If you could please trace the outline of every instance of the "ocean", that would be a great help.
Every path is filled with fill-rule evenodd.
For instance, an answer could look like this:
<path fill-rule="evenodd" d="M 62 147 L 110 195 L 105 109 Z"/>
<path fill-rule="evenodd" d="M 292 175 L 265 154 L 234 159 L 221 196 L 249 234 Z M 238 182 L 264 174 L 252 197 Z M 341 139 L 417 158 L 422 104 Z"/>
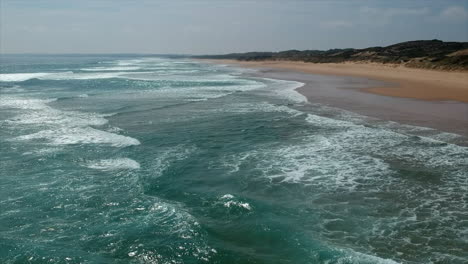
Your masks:
<path fill-rule="evenodd" d="M 459 136 L 428 128 L 405 125 L 363 116 L 319 103 L 310 103 L 294 90 L 304 84 L 298 82 L 263 78 L 253 70 L 193 61 L 188 59 L 126 55 L 2 55 L 0 71 L 0 263 L 351 263 L 468 263 L 468 146 L 458 143 Z"/>

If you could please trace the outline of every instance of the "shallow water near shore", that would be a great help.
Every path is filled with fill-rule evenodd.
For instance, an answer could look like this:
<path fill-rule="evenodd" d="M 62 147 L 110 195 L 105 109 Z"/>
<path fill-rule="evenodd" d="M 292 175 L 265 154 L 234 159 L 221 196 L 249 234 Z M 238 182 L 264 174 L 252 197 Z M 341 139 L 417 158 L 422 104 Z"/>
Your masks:
<path fill-rule="evenodd" d="M 0 68 L 0 163 L 0 262 L 5 263 L 463 263 L 468 261 L 468 148 L 460 144 L 460 136 L 428 128 L 405 125 L 367 117 L 317 103 L 308 103 L 304 97 L 295 91 L 303 83 L 250 76 L 250 70 L 179 59 L 98 55 L 92 56 L 4 56 Z"/>

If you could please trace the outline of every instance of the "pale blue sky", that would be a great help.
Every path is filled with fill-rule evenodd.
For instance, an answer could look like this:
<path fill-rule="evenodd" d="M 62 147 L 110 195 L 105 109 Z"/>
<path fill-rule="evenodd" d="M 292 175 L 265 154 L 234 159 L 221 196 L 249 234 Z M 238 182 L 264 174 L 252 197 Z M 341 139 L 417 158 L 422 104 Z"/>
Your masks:
<path fill-rule="evenodd" d="M 422 39 L 441 39 L 447 41 L 468 41 L 468 0 L 403 0 L 381 1 L 377 0 L 341 1 L 294 1 L 276 0 L 224 1 L 220 0 L 190 1 L 108 0 L 76 0 L 0 0 L 0 52 L 5 53 L 168 53 L 207 54 L 252 51 L 271 51 L 295 49 L 361 48 L 371 46 L 381 46 L 409 40 Z"/>

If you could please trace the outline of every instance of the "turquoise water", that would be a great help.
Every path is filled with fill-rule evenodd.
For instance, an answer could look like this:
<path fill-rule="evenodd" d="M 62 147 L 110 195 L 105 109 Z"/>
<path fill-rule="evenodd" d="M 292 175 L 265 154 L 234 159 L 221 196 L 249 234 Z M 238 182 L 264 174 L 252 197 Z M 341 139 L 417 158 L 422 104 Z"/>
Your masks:
<path fill-rule="evenodd" d="M 0 93 L 0 263 L 468 263 L 468 148 L 453 143 L 460 139 L 456 135 L 369 118 L 319 104 L 311 104 L 293 90 L 302 83 L 253 77 L 246 70 L 179 59 L 120 56 L 3 56 L 1 60 Z"/>

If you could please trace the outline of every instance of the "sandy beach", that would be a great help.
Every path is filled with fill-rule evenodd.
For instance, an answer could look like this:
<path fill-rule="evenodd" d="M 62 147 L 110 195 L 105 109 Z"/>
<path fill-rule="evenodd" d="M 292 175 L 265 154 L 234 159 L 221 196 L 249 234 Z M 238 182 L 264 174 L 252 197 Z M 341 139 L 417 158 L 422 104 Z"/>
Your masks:
<path fill-rule="evenodd" d="M 214 62 L 243 65 L 248 67 L 265 68 L 285 69 L 314 74 L 364 77 L 383 81 L 387 83 L 383 86 L 365 88 L 362 90 L 381 95 L 429 100 L 439 100 L 468 102 L 468 72 L 454 72 L 430 70 L 410 68 L 402 66 L 388 65 L 373 63 L 324 63 L 320 64 L 300 62 L 284 61 L 261 61 L 257 62 L 229 60 L 211 60 Z"/>
<path fill-rule="evenodd" d="M 353 63 L 331 64 L 318 64 L 298 62 L 278 61 L 248 62 L 229 60 L 203 60 L 209 62 L 255 68 L 260 70 L 254 75 L 261 77 L 298 81 L 306 84 L 297 90 L 313 103 L 319 103 L 340 108 L 371 117 L 398 122 L 404 124 L 434 128 L 442 131 L 454 133 L 468 137 L 468 72 L 449 72 L 389 66 L 380 64 L 361 64 Z"/>

